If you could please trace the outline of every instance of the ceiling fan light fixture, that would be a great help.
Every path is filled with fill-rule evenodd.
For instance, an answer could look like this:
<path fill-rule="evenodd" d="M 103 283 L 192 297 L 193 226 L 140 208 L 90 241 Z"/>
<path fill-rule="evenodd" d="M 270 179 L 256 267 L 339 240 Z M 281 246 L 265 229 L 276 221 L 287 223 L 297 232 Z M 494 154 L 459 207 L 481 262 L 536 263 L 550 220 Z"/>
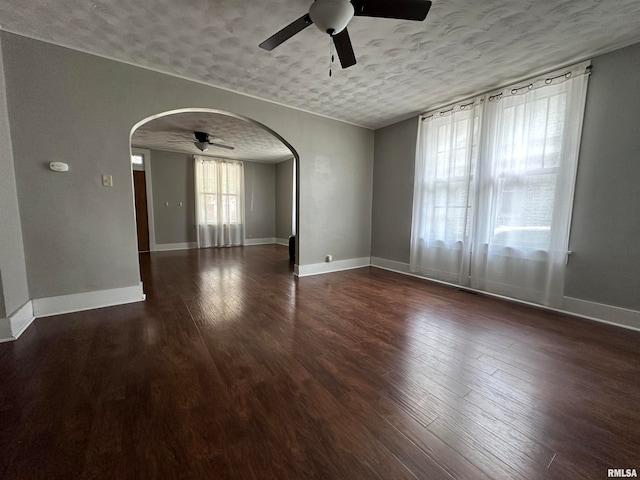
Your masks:
<path fill-rule="evenodd" d="M 354 16 L 355 11 L 353 6 L 349 0 L 316 0 L 311 6 L 309 10 L 309 15 L 314 24 L 323 32 L 333 36 L 343 31 Z"/>
<path fill-rule="evenodd" d="M 196 140 L 194 143 L 194 144 L 199 150 L 203 152 L 207 149 L 209 145 L 208 142 L 204 142 Z"/>

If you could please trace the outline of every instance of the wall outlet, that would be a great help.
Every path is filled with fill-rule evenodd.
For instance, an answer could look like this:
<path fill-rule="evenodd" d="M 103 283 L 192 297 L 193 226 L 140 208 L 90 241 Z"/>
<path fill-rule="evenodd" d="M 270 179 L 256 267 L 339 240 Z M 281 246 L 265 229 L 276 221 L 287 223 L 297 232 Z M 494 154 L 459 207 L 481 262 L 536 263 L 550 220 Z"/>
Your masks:
<path fill-rule="evenodd" d="M 325 262 L 329 263 L 329 261 L 330 263 L 333 259 L 332 255 L 328 254 L 327 254 L 325 258 Z"/>

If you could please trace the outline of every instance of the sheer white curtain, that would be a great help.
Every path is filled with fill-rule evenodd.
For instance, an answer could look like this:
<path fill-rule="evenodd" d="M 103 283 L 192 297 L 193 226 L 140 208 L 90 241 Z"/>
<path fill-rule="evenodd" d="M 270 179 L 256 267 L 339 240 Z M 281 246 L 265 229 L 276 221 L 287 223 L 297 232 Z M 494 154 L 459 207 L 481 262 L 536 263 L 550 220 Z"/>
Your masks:
<path fill-rule="evenodd" d="M 423 273 L 434 278 L 464 284 L 468 278 L 469 242 L 469 227 L 472 213 L 473 181 L 477 160 L 477 145 L 482 107 L 482 99 L 476 99 L 442 113 L 438 112 L 421 120 L 417 150 L 413 210 L 413 218 L 421 220 L 413 223 L 410 256 L 410 271 Z"/>
<path fill-rule="evenodd" d="M 588 76 L 583 74 L 586 65 L 575 67 L 572 75 L 551 74 L 542 79 L 502 92 L 486 103 L 478 189 L 478 213 L 474 234 L 475 242 L 471 273 L 472 287 L 553 306 L 560 306 L 564 295 L 564 276 L 567 254 L 574 188 Z"/>
<path fill-rule="evenodd" d="M 194 156 L 196 220 L 198 248 L 242 245 L 244 240 L 244 170 L 243 163 L 235 161 L 216 159 L 210 157 Z"/>
<path fill-rule="evenodd" d="M 585 62 L 534 80 L 425 116 L 421 124 L 417 149 L 410 264 L 411 270 L 431 277 L 509 296 L 554 306 L 560 306 L 564 295 L 564 277 L 575 179 L 588 75 L 584 75 L 590 62 Z"/>

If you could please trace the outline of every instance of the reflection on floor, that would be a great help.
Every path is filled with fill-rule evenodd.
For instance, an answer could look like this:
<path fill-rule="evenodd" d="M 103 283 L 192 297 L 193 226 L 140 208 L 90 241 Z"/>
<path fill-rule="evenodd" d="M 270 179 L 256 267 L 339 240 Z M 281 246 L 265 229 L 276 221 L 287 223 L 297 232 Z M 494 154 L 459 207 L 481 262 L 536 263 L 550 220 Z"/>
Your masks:
<path fill-rule="evenodd" d="M 286 247 L 272 245 L 141 254 L 147 302 L 36 320 L 18 341 L 0 345 L 0 477 L 7 479 L 65 478 L 157 479 L 475 479 L 606 478 L 608 468 L 640 468 L 640 354 L 638 333 L 531 309 L 380 270 L 367 268 L 298 279 L 292 273 Z"/>

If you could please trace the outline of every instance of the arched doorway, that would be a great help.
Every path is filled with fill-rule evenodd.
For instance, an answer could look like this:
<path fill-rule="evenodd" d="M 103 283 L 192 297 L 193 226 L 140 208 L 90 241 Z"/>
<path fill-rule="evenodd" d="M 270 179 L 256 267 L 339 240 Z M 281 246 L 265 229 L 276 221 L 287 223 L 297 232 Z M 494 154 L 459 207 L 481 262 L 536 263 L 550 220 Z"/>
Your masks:
<path fill-rule="evenodd" d="M 145 225 L 149 232 L 148 251 L 194 248 L 193 232 L 183 231 L 183 237 L 167 235 L 167 231 L 180 233 L 180 228 L 167 229 L 167 218 L 173 215 L 173 221 L 180 217 L 183 227 L 189 228 L 189 217 L 194 205 L 187 199 L 194 194 L 189 189 L 189 172 L 159 172 L 160 164 L 159 157 L 165 165 L 169 156 L 182 155 L 182 159 L 200 155 L 235 161 L 242 161 L 249 171 L 244 181 L 250 192 L 254 186 L 249 182 L 256 180 L 255 172 L 269 165 L 280 171 L 290 169 L 289 198 L 289 209 L 283 208 L 284 214 L 276 209 L 277 220 L 274 234 L 265 236 L 264 230 L 247 225 L 245 243 L 250 245 L 271 240 L 278 243 L 289 242 L 289 236 L 298 234 L 299 203 L 298 186 L 299 156 L 295 150 L 284 138 L 268 127 L 247 117 L 220 110 L 204 108 L 185 108 L 160 113 L 143 119 L 132 128 L 130 138 L 132 156 L 140 165 L 133 165 L 132 171 L 139 238 L 139 250 L 144 249 L 145 242 L 140 242 L 141 225 Z M 209 135 L 205 151 L 193 141 L 199 139 L 197 131 Z M 166 186 L 167 182 L 175 182 L 176 191 L 174 196 Z M 139 204 L 142 200 L 146 205 L 146 224 Z M 161 184 L 154 185 L 154 178 L 156 183 L 163 182 L 164 196 L 160 197 Z M 288 230 L 282 228 L 287 222 L 281 220 L 288 214 Z M 257 207 L 252 198 L 249 207 Z M 142 194 L 139 184 L 147 191 Z"/>

